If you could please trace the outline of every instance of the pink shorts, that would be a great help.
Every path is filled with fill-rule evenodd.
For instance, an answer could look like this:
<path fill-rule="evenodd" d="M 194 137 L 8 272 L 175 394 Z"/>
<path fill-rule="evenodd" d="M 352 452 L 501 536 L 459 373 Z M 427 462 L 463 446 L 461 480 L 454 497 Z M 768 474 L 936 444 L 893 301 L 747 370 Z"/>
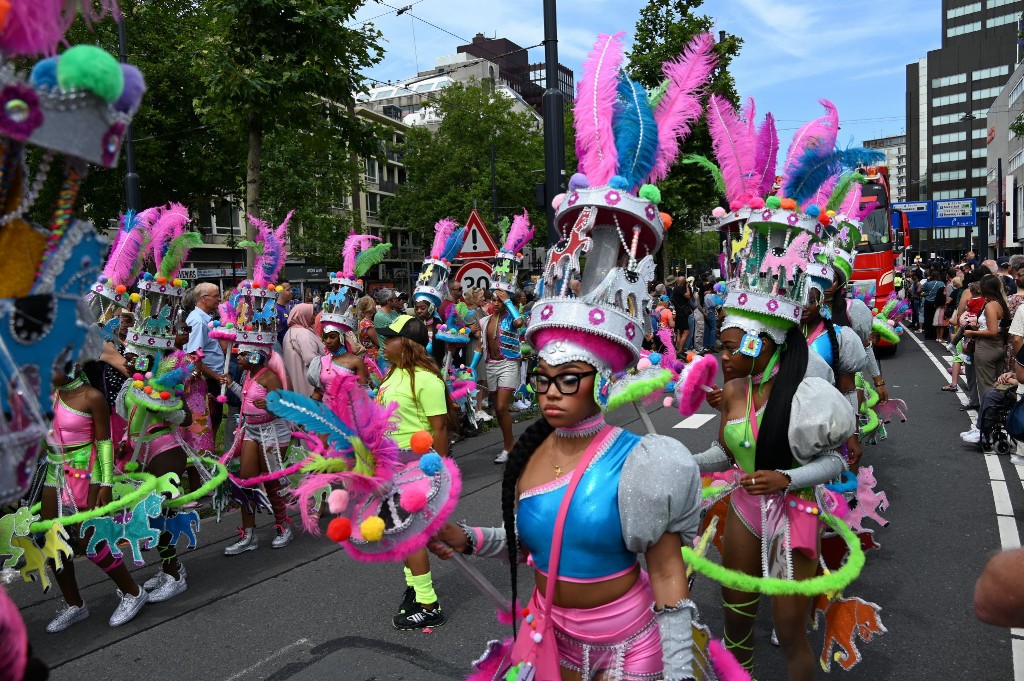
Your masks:
<path fill-rule="evenodd" d="M 812 560 L 816 560 L 818 553 L 818 541 L 821 525 L 817 515 L 806 512 L 808 508 L 817 508 L 817 503 L 802 498 L 794 494 L 786 494 L 784 501 L 790 525 L 790 544 L 794 550 L 799 550 Z M 761 539 L 764 533 L 761 524 L 760 496 L 749 495 L 743 487 L 737 487 L 730 495 L 732 507 L 741 521 L 753 535 Z"/>
<path fill-rule="evenodd" d="M 662 678 L 663 662 L 660 635 L 652 608 L 654 599 L 647 573 L 641 570 L 636 583 L 627 593 L 612 603 L 589 609 L 578 609 L 553 606 L 551 610 L 551 620 L 555 628 L 561 667 L 581 673 L 584 679 L 589 679 L 604 671 L 608 680 L 623 681 L 642 681 Z M 530 606 L 531 610 L 541 611 L 540 598 L 535 588 Z M 530 631 L 529 627 L 521 627 L 520 633 Z"/>

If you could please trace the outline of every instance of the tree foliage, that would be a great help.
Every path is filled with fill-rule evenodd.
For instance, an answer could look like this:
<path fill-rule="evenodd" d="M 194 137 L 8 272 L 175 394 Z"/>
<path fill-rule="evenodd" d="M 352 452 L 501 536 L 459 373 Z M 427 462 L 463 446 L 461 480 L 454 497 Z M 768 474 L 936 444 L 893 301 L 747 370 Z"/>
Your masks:
<path fill-rule="evenodd" d="M 463 222 L 475 204 L 486 222 L 491 222 L 491 186 L 490 145 L 495 146 L 495 174 L 499 207 L 512 207 L 508 212 L 519 212 L 520 207 L 528 209 L 538 236 L 545 232 L 544 210 L 536 209 L 535 184 L 544 180 L 543 136 L 533 115 L 513 110 L 512 100 L 484 86 L 453 84 L 442 91 L 432 103 L 442 120 L 436 132 L 432 133 L 425 128 L 413 128 L 406 134 L 403 155 L 408 181 L 400 186 L 396 195 L 382 202 L 380 217 L 385 224 L 405 227 L 428 243 L 431 239 L 435 222 L 447 215 Z"/>
<path fill-rule="evenodd" d="M 663 81 L 661 64 L 681 54 L 694 35 L 713 30 L 713 17 L 696 13 L 704 0 L 650 0 L 641 11 L 635 30 L 633 49 L 629 56 L 630 74 L 650 90 Z M 721 202 L 709 174 L 692 166 L 676 164 L 668 176 L 658 184 L 662 194 L 661 209 L 672 215 L 674 227 L 665 236 L 663 263 L 682 261 L 690 249 L 686 249 L 687 242 L 696 239 L 694 232 L 703 217 Z M 732 59 L 737 56 L 743 42 L 741 38 L 721 32 L 716 38 L 715 52 L 718 60 L 709 92 L 722 94 L 735 103 L 738 99 L 733 78 L 728 69 Z M 697 153 L 713 158 L 711 141 L 706 124 L 701 119 L 681 148 L 681 154 Z"/>

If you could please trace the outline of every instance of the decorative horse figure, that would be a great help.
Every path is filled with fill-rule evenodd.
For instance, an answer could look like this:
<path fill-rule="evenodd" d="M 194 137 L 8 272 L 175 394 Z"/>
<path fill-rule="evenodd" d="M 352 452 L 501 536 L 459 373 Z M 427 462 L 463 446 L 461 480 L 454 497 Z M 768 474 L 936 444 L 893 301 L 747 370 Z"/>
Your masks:
<path fill-rule="evenodd" d="M 12 545 L 20 547 L 26 563 L 19 572 L 24 582 L 39 581 L 45 594 L 49 589 L 51 584 L 46 572 L 45 559 L 43 554 L 31 538 L 17 536 L 12 538 Z M 37 578 L 32 574 L 37 573 Z"/>
<path fill-rule="evenodd" d="M 28 507 L 19 507 L 15 513 L 9 514 L 0 518 L 0 555 L 7 555 L 11 556 L 3 564 L 4 568 L 14 568 L 22 557 L 24 552 L 21 547 L 14 544 L 13 539 L 17 537 L 27 537 L 30 531 L 30 524 L 38 518 L 33 515 Z"/>
<path fill-rule="evenodd" d="M 164 334 L 168 333 L 171 325 L 170 319 L 171 307 L 166 304 L 158 313 L 157 315 L 147 318 L 144 323 L 145 331 L 157 334 Z"/>
<path fill-rule="evenodd" d="M 797 270 L 805 271 L 807 262 L 811 235 L 807 232 L 802 232 L 793 239 L 785 250 L 778 248 L 773 248 L 768 251 L 761 265 L 760 273 L 770 273 L 773 277 L 780 273 L 785 275 L 784 281 L 793 282 Z"/>
<path fill-rule="evenodd" d="M 110 517 L 93 518 L 82 522 L 81 531 L 83 536 L 91 527 L 93 531 L 85 552 L 91 556 L 96 555 L 98 543 L 106 542 L 112 556 L 120 558 L 123 554 L 117 543 L 123 539 L 127 540 L 133 556 L 133 561 L 138 565 L 144 564 L 141 552 L 143 546 L 155 545 L 159 538 L 159 532 L 151 528 L 150 521 L 161 514 L 162 497 L 151 493 L 136 504 L 127 520 L 120 524 Z"/>
<path fill-rule="evenodd" d="M 199 515 L 195 510 L 183 513 L 178 513 L 170 517 L 159 516 L 151 521 L 150 526 L 158 531 L 172 533 L 171 543 L 177 545 L 182 535 L 188 540 L 187 548 L 195 548 L 197 543 L 196 535 L 200 528 Z"/>
<path fill-rule="evenodd" d="M 888 525 L 889 521 L 879 515 L 878 511 L 886 511 L 889 505 L 886 492 L 875 492 L 874 488 L 877 483 L 873 473 L 873 466 L 860 467 L 858 474 L 858 485 L 856 493 L 857 503 L 856 507 L 851 510 L 846 522 L 857 532 L 865 531 L 862 525 L 863 520 L 869 518 L 873 520 L 883 527 Z"/>
<path fill-rule="evenodd" d="M 253 323 L 271 324 L 276 316 L 276 310 L 274 300 L 267 300 L 262 310 L 253 314 Z"/>
<path fill-rule="evenodd" d="M 63 566 L 63 557 L 73 558 L 73 550 L 70 544 L 68 543 L 69 535 L 66 529 L 58 522 L 53 522 L 45 534 L 44 544 L 41 550 L 43 556 L 53 561 L 54 567 L 57 571 L 61 570 Z"/>
<path fill-rule="evenodd" d="M 736 256 L 745 248 L 749 245 L 752 234 L 752 231 L 749 225 L 744 225 L 740 239 L 731 242 L 731 260 L 735 260 Z"/>
<path fill-rule="evenodd" d="M 847 672 L 863 658 L 856 645 L 856 638 L 869 643 L 873 637 L 888 632 L 880 618 L 880 606 L 855 597 L 830 600 L 824 595 L 819 595 L 814 602 L 814 624 L 817 629 L 818 614 L 823 615 L 826 627 L 824 645 L 820 660 L 821 668 L 828 673 L 833 659 Z M 832 653 L 833 646 L 838 646 L 841 652 Z"/>
<path fill-rule="evenodd" d="M 588 236 L 598 215 L 593 207 L 588 206 L 583 208 L 568 236 L 561 238 L 551 249 L 548 265 L 544 273 L 545 284 L 553 286 L 555 280 L 562 271 L 567 272 L 563 285 L 568 286 L 568 274 L 580 271 L 580 257 L 591 250 L 594 241 Z"/>

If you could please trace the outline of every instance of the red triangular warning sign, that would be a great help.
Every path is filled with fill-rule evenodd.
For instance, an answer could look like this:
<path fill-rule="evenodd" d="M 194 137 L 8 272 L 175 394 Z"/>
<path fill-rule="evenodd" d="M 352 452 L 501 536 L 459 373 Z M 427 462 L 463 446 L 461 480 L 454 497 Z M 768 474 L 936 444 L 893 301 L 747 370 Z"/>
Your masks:
<path fill-rule="evenodd" d="M 488 231 L 478 212 L 473 209 L 465 226 L 467 231 L 464 243 L 462 248 L 456 257 L 457 260 L 493 258 L 498 252 L 498 246 Z"/>

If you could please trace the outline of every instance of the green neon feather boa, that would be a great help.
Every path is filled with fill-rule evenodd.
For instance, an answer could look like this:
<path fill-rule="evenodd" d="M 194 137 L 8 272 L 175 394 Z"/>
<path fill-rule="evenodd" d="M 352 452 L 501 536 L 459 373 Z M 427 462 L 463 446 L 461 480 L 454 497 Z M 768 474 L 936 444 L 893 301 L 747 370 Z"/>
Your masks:
<path fill-rule="evenodd" d="M 133 480 L 141 482 L 138 488 L 104 506 L 70 515 L 34 522 L 29 529 L 33 533 L 46 533 L 55 522 L 67 527 L 79 524 L 87 520 L 111 515 L 126 508 L 133 506 L 154 491 L 178 480 L 175 474 L 169 473 L 159 478 L 148 473 L 134 473 L 118 477 L 117 481 Z M 41 511 L 41 502 L 31 508 L 33 514 L 38 515 Z"/>

